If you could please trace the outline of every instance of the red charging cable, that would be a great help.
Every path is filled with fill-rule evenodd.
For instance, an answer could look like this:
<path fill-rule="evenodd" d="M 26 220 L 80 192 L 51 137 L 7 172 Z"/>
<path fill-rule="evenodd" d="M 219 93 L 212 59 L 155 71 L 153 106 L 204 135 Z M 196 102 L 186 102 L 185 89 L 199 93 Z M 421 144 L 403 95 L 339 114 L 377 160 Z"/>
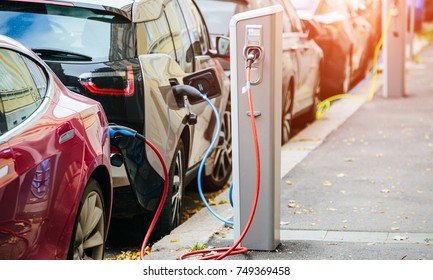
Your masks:
<path fill-rule="evenodd" d="M 249 218 L 243 231 L 241 235 L 232 247 L 226 247 L 220 248 L 199 250 L 191 252 L 184 254 L 176 259 L 181 260 L 189 256 L 200 254 L 207 255 L 198 259 L 200 260 L 209 260 L 211 259 L 220 260 L 224 258 L 229 255 L 234 255 L 244 253 L 248 251 L 248 249 L 244 247 L 238 247 L 238 246 L 244 238 L 250 227 L 254 217 L 258 202 L 259 195 L 260 189 L 260 153 L 257 132 L 255 119 L 253 106 L 252 101 L 252 96 L 250 88 L 250 76 L 251 68 L 250 66 L 246 68 L 246 77 L 247 83 L 246 87 L 248 96 L 249 108 L 250 112 L 254 143 L 256 159 L 256 190 L 254 199 L 252 207 Z M 225 253 L 214 253 L 216 252 L 220 252 L 225 250 Z"/>
<path fill-rule="evenodd" d="M 151 142 L 146 139 L 144 139 L 145 143 L 153 150 L 159 159 L 163 168 L 164 178 L 164 184 L 162 196 L 158 207 L 156 211 L 153 219 L 149 227 L 145 237 L 143 241 L 140 253 L 140 257 L 141 261 L 143 259 L 145 254 L 145 250 L 151 234 L 154 228 L 162 210 L 168 191 L 168 185 L 169 179 L 168 174 L 167 167 L 164 160 L 162 155 L 158 150 Z"/>

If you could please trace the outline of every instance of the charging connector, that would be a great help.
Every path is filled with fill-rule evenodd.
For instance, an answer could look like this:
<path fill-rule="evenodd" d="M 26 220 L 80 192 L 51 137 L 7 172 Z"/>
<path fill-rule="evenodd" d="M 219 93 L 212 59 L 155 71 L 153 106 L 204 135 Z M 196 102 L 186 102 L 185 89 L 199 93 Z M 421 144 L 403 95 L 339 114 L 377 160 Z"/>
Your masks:
<path fill-rule="evenodd" d="M 245 48 L 245 55 L 247 62 L 246 68 L 251 68 L 252 66 L 255 62 L 260 60 L 262 56 L 262 49 L 259 47 L 249 47 Z"/>

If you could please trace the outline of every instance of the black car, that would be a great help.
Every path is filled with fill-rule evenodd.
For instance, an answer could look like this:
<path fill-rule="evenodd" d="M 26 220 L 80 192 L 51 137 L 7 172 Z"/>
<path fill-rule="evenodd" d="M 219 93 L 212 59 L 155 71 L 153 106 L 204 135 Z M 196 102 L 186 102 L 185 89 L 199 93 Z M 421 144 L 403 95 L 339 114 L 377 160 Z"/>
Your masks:
<path fill-rule="evenodd" d="M 169 193 L 154 233 L 156 238 L 168 233 L 182 221 L 182 203 L 185 186 L 196 177 L 198 167 L 210 143 L 216 127 L 215 117 L 209 105 L 198 100 L 187 100 L 173 96 L 172 87 L 182 84 L 195 84 L 194 79 L 210 77 L 209 84 L 216 89 L 208 96 L 214 103 L 220 114 L 222 126 L 218 144 L 206 165 L 206 173 L 203 179 L 205 187 L 216 189 L 225 185 L 231 174 L 231 142 L 229 130 L 230 113 L 227 109 L 230 84 L 221 66 L 215 58 L 219 54 L 212 47 L 206 26 L 198 9 L 192 0 L 157 0 L 153 1 L 139 0 L 79 0 L 75 1 L 0 1 L 0 33 L 16 39 L 33 50 L 49 65 L 68 88 L 98 101 L 102 104 L 108 119 L 112 123 L 128 126 L 142 134 L 161 151 L 170 172 Z M 163 172 L 159 161 L 149 148 L 140 141 L 126 137 L 116 142 L 112 155 L 121 154 L 125 158 L 123 163 L 116 160 L 117 168 L 113 168 L 114 200 L 113 217 L 124 214 L 142 217 L 143 213 L 154 213 L 161 197 L 163 184 Z"/>

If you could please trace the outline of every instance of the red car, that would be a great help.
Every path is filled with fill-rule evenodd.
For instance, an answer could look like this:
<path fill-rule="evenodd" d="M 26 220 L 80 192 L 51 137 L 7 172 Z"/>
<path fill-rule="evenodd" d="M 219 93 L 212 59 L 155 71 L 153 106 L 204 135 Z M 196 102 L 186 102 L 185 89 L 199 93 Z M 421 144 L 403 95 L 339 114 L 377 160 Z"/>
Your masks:
<path fill-rule="evenodd" d="M 28 49 L 7 37 L 0 35 L 0 259 L 103 259 L 105 243 L 111 213 L 112 191 L 110 160 L 110 141 L 108 133 L 108 122 L 100 104 L 96 101 L 71 92 L 65 87 L 41 59 Z"/>

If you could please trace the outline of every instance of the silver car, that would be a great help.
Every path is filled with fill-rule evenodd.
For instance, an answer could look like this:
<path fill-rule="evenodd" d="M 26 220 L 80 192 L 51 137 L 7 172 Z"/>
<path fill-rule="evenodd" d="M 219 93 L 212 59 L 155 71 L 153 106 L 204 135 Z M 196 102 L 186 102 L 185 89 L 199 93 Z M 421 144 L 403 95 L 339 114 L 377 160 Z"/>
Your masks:
<path fill-rule="evenodd" d="M 307 30 L 299 18 L 296 12 L 289 1 L 278 0 L 197 0 L 196 1 L 208 24 L 210 33 L 214 36 L 229 36 L 229 19 L 236 13 L 267 6 L 278 5 L 282 5 L 284 10 L 283 15 L 283 79 L 282 90 L 283 94 L 282 107 L 282 145 L 290 139 L 292 132 L 292 123 L 295 118 L 305 123 L 314 121 L 317 104 L 323 60 L 323 52 L 313 39 L 315 35 L 316 30 Z"/>

